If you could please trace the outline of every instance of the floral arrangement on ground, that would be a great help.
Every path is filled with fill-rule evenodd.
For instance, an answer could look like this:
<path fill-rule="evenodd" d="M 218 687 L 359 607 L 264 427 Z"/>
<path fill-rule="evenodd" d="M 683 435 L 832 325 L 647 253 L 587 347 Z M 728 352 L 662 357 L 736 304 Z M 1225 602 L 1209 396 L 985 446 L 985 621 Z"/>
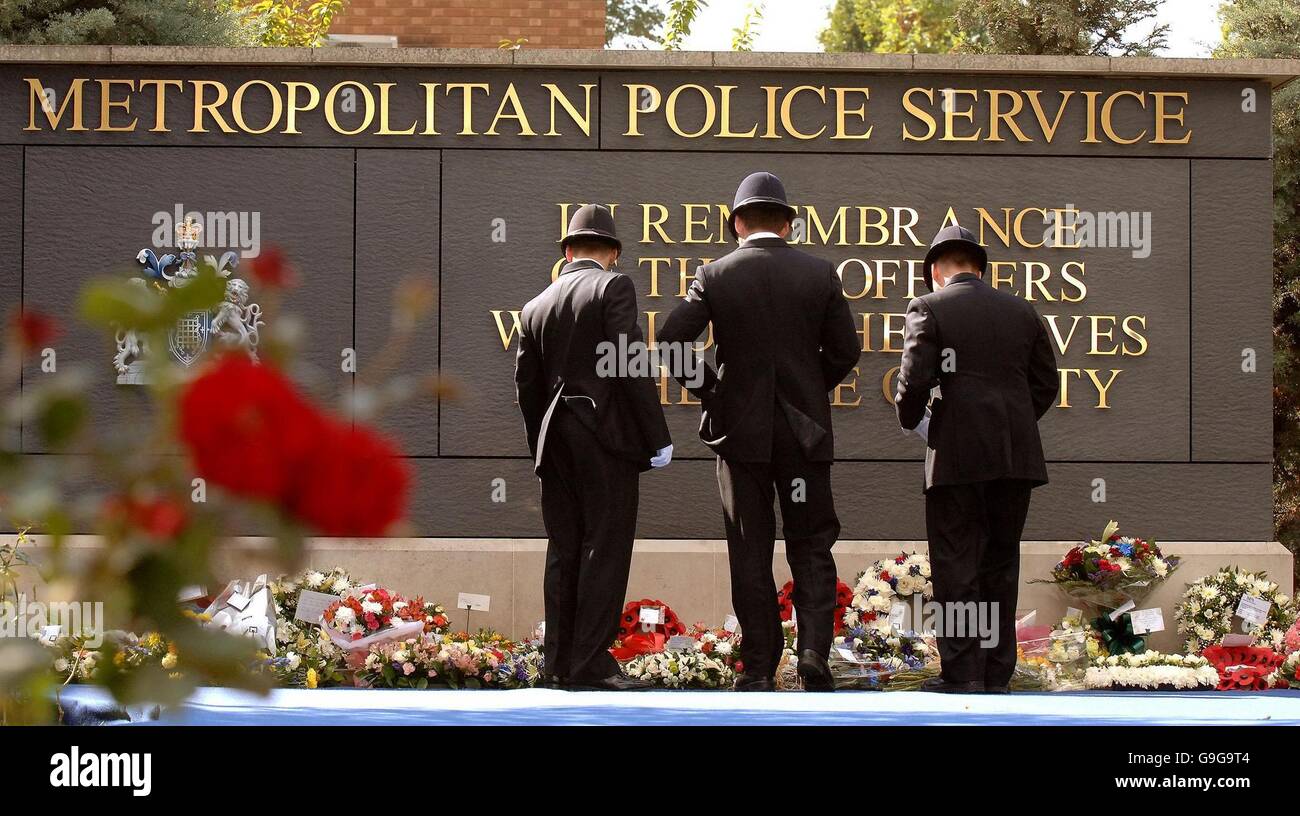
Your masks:
<path fill-rule="evenodd" d="M 1252 573 L 1233 567 L 1227 567 L 1190 584 L 1175 609 L 1178 630 L 1186 637 L 1186 652 L 1196 653 L 1219 642 L 1233 630 L 1234 617 L 1243 596 L 1249 596 L 1269 605 L 1265 623 L 1255 632 L 1258 643 L 1285 654 L 1288 629 L 1297 623 L 1297 610 L 1294 599 L 1281 592 L 1279 586 L 1263 573 Z"/>

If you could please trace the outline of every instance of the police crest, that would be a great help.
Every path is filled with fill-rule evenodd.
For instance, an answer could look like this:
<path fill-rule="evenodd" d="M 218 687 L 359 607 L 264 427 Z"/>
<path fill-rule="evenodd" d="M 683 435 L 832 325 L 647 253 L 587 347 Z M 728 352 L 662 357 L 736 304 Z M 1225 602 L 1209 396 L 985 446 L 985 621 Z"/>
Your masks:
<path fill-rule="evenodd" d="M 264 324 L 260 305 L 250 302 L 250 288 L 243 279 L 232 277 L 240 259 L 235 251 L 227 251 L 218 259 L 206 255 L 204 260 L 225 280 L 225 297 L 214 310 L 191 312 L 183 316 L 167 333 L 168 350 L 173 360 L 185 367 L 193 366 L 209 348 L 240 349 L 256 362 L 261 328 Z M 160 257 L 151 249 L 145 248 L 138 253 L 137 260 L 142 266 L 141 276 L 131 278 L 131 283 L 160 293 L 187 285 L 198 275 L 198 248 L 202 231 L 202 225 L 190 217 L 176 227 L 178 254 L 166 254 Z M 117 351 L 114 360 L 118 384 L 145 384 L 149 381 L 144 363 L 150 352 L 147 341 L 133 329 L 123 328 L 116 332 Z"/>

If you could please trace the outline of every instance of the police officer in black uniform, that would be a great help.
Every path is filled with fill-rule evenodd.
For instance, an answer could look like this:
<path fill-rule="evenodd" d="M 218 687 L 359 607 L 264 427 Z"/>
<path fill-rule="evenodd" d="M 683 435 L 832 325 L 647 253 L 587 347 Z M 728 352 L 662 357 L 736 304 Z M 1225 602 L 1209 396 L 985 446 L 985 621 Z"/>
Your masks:
<path fill-rule="evenodd" d="M 903 429 L 920 429 L 927 442 L 925 466 L 926 523 L 936 603 L 996 605 L 997 643 L 984 643 L 973 631 L 940 633 L 941 677 L 925 681 L 922 690 L 953 693 L 1006 692 L 1017 660 L 1014 618 L 1018 594 L 1020 542 L 1033 487 L 1047 483 L 1048 477 L 1037 423 L 1056 400 L 1059 383 L 1053 348 L 1044 322 L 1025 299 L 997 290 L 984 280 L 987 254 L 969 230 L 955 224 L 938 231 L 924 261 L 923 274 L 930 293 L 914 299 L 907 310 L 904 349 L 896 389 L 897 416 Z"/>
<path fill-rule="evenodd" d="M 861 346 L 840 281 L 831 262 L 803 253 L 786 242 L 794 215 L 780 178 L 761 171 L 742 180 L 727 223 L 740 248 L 700 268 L 684 300 L 669 316 L 656 337 L 660 345 L 694 342 L 712 321 L 717 369 L 705 365 L 702 385 L 677 377 L 702 402 L 701 438 L 717 455 L 717 472 L 728 544 L 733 604 L 744 635 L 744 672 L 736 681 L 737 691 L 770 691 L 784 643 L 772 571 L 775 534 L 774 501 L 780 501 L 787 560 L 793 574 L 799 650 L 798 672 L 808 690 L 830 691 L 834 687 L 827 660 L 833 635 L 837 575 L 831 550 L 840 531 L 831 491 L 830 469 L 834 454 L 829 391 L 838 385 L 859 359 Z"/>
<path fill-rule="evenodd" d="M 646 376 L 623 376 L 629 368 L 598 366 L 599 357 L 613 349 L 635 348 L 643 342 L 634 283 L 627 276 L 612 270 L 622 249 L 610 210 L 590 204 L 575 211 L 561 245 L 567 260 L 555 281 L 523 308 L 515 375 L 518 399 L 541 488 L 543 520 L 549 537 L 544 582 L 546 671 L 555 684 L 607 690 L 638 690 L 648 685 L 624 675 L 608 650 L 616 635 L 627 584 L 635 532 L 640 471 L 669 464 L 672 444 L 659 400 L 657 380 Z"/>

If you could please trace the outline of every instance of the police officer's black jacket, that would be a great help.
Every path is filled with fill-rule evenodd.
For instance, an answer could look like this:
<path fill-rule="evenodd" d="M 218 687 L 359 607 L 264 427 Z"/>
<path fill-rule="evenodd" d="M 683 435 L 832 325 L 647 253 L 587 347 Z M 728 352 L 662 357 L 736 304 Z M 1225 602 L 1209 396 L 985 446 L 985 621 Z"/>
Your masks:
<path fill-rule="evenodd" d="M 954 278 L 943 288 L 914 299 L 908 306 L 903 357 L 897 381 L 896 408 L 901 427 L 912 430 L 921 420 L 935 384 L 941 393 L 933 404 L 926 459 L 926 487 L 1016 478 L 1043 485 L 1048 479 L 1037 422 L 1055 402 L 1059 385 L 1055 357 L 1045 324 L 1027 300 L 997 290 L 972 273 Z"/>
<path fill-rule="evenodd" d="M 724 257 L 700 267 L 684 301 L 675 308 L 656 335 L 659 344 L 695 341 L 712 321 L 718 369 L 706 365 L 702 386 L 690 390 L 702 403 L 700 438 L 720 456 L 734 462 L 766 462 L 771 460 L 774 410 L 784 413 L 806 457 L 813 462 L 833 460 L 833 437 L 829 391 L 840 383 L 859 360 L 861 345 L 841 284 L 831 263 L 795 249 L 776 236 L 751 239 Z"/>
<path fill-rule="evenodd" d="M 620 377 L 598 372 L 598 357 L 602 341 L 623 349 L 645 341 L 637 321 L 638 309 L 634 284 L 626 275 L 603 269 L 596 261 L 579 259 L 565 265 L 556 280 L 523 308 L 515 374 L 517 397 L 525 422 L 529 446 L 536 467 L 540 467 L 549 420 L 555 410 L 568 410 L 593 433 L 607 453 L 635 461 L 645 470 L 653 453 L 672 442 L 659 401 L 657 380 L 651 377 Z"/>

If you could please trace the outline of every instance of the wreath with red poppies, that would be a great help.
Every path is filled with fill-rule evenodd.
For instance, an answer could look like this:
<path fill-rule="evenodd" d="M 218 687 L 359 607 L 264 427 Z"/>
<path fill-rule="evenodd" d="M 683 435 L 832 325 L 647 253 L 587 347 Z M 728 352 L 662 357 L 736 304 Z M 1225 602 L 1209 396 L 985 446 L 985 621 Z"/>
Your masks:
<path fill-rule="evenodd" d="M 668 605 L 656 599 L 643 599 L 627 603 L 620 618 L 618 638 L 610 651 L 617 660 L 624 662 L 640 654 L 663 652 L 670 637 L 687 634 L 687 628 Z M 642 608 L 657 608 L 661 610 L 660 623 L 644 628 L 641 622 L 641 612 Z"/>
<path fill-rule="evenodd" d="M 853 590 L 842 580 L 837 579 L 836 598 L 834 616 L 836 634 L 841 633 L 845 628 L 844 615 L 853 598 Z M 794 608 L 793 597 L 794 583 L 792 579 L 786 583 L 777 594 L 777 599 L 781 621 L 789 621 L 793 618 Z"/>
<path fill-rule="evenodd" d="M 656 626 L 656 631 L 660 632 L 667 637 L 686 634 L 687 629 L 672 609 L 668 605 L 657 599 L 644 599 L 627 603 L 620 618 L 619 633 L 619 639 L 624 640 L 633 635 L 642 632 L 640 618 L 642 607 L 651 608 L 659 608 L 662 612 L 661 623 Z"/>
<path fill-rule="evenodd" d="M 1270 677 L 1283 663 L 1286 657 L 1266 647 L 1217 645 L 1203 649 L 1202 654 L 1219 672 L 1220 680 L 1217 688 L 1222 691 L 1239 690 L 1264 690 L 1271 687 Z"/>

